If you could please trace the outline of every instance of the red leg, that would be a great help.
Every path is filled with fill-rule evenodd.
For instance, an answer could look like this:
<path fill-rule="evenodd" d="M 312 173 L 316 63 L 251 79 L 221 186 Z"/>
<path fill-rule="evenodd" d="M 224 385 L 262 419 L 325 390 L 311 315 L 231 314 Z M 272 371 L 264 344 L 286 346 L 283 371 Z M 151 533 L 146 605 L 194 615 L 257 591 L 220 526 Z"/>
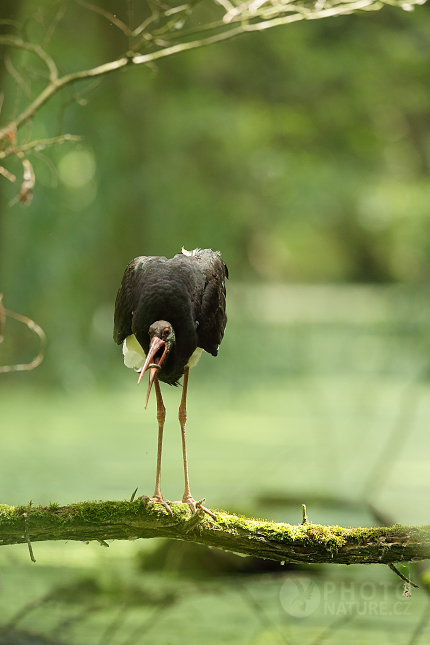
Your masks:
<path fill-rule="evenodd" d="M 186 423 L 187 419 L 186 404 L 189 371 L 189 367 L 185 367 L 182 395 L 179 410 L 179 420 L 181 428 L 182 442 L 183 459 L 185 483 L 185 488 L 182 503 L 186 503 L 194 514 L 196 511 L 196 504 L 215 519 L 217 518 L 214 514 L 199 503 L 195 501 L 191 494 L 189 482 L 188 466 L 187 461 L 186 438 Z"/>
<path fill-rule="evenodd" d="M 154 381 L 156 393 L 157 407 L 157 419 L 159 428 L 158 437 L 157 462 L 156 471 L 156 479 L 154 497 L 162 498 L 161 491 L 161 463 L 162 445 L 165 416 L 166 412 L 161 393 L 160 385 L 159 384 L 157 376 Z"/>
<path fill-rule="evenodd" d="M 162 447 L 163 433 L 165 418 L 165 408 L 162 397 L 159 383 L 157 377 L 155 377 L 154 382 L 156 394 L 157 406 L 157 418 L 159 430 L 158 435 L 157 463 L 156 470 L 156 478 L 155 489 L 153 497 L 149 499 L 150 502 L 162 504 L 171 515 L 172 513 L 169 505 L 163 498 L 161 492 L 161 461 Z"/>
<path fill-rule="evenodd" d="M 190 489 L 189 480 L 187 460 L 186 439 L 186 423 L 187 419 L 186 404 L 187 389 L 188 385 L 189 368 L 185 367 L 183 387 L 181 401 L 179 409 L 179 420 L 181 428 L 182 441 L 183 463 L 184 467 L 185 487 L 184 494 L 182 500 L 183 503 L 188 503 L 192 511 L 195 512 L 195 503 L 192 497 Z"/>

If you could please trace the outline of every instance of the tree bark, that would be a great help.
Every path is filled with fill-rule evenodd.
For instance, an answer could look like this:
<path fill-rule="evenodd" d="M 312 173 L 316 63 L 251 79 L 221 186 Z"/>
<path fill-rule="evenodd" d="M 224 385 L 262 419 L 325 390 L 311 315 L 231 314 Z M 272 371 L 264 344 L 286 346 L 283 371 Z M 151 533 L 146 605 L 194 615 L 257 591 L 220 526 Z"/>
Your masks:
<path fill-rule="evenodd" d="M 133 502 L 120 501 L 86 502 L 60 507 L 55 504 L 45 507 L 14 507 L 0 504 L 0 545 L 28 543 L 31 551 L 31 542 L 60 540 L 97 541 L 106 546 L 106 540 L 131 540 L 143 538 L 161 537 L 195 542 L 242 554 L 279 561 L 302 563 L 329 563 L 346 564 L 391 563 L 426 559 L 430 558 L 430 525 L 417 527 L 397 524 L 390 527 L 354 528 L 344 528 L 337 526 L 325 526 L 308 523 L 292 525 L 248 518 L 227 513 L 223 511 L 214 511 L 216 520 L 206 514 L 200 508 L 194 516 L 186 505 L 172 505 L 172 516 L 161 506 L 137 500 Z"/>

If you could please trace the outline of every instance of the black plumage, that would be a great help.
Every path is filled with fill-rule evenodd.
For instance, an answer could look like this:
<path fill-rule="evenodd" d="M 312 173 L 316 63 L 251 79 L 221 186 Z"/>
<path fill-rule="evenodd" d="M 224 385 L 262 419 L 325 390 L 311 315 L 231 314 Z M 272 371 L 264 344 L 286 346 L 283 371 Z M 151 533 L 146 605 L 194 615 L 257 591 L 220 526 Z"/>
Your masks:
<path fill-rule="evenodd" d="M 127 267 L 115 302 L 114 331 L 114 340 L 119 345 L 133 333 L 146 355 L 150 345 L 149 327 L 158 320 L 169 321 L 175 333 L 176 342 L 157 374 L 159 380 L 171 384 L 176 384 L 183 374 L 185 366 L 197 347 L 201 348 L 216 357 L 223 337 L 226 324 L 225 281 L 228 276 L 228 269 L 218 253 L 206 249 L 193 251 L 193 255 L 177 254 L 171 260 L 164 257 L 137 257 Z"/>
<path fill-rule="evenodd" d="M 186 395 L 190 362 L 192 367 L 194 353 L 198 348 L 216 356 L 223 337 L 226 324 L 225 281 L 228 276 L 228 270 L 219 253 L 206 249 L 189 252 L 184 250 L 171 258 L 138 256 L 127 266 L 116 298 L 114 321 L 114 339 L 117 344 L 124 344 L 124 360 L 128 366 L 140 368 L 139 382 L 144 372 L 149 368 L 150 376 L 147 399 L 154 381 L 157 398 L 157 417 L 159 421 L 159 448 L 157 466 L 156 490 L 152 500 L 163 504 L 170 512 L 170 507 L 161 497 L 160 484 L 161 446 L 165 412 L 158 380 L 175 386 L 184 374 L 184 384 L 179 416 L 183 438 L 183 450 L 186 487 L 183 499 L 195 512 L 195 503 L 189 490 L 185 443 Z"/>

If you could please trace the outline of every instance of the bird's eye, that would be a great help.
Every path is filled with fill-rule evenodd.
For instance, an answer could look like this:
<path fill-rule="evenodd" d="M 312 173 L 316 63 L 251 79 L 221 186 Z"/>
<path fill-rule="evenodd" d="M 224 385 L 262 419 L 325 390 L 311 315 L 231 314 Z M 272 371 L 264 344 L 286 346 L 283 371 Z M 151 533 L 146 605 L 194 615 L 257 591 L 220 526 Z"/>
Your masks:
<path fill-rule="evenodd" d="M 166 339 L 169 333 L 169 328 L 165 328 L 162 333 L 163 338 Z"/>

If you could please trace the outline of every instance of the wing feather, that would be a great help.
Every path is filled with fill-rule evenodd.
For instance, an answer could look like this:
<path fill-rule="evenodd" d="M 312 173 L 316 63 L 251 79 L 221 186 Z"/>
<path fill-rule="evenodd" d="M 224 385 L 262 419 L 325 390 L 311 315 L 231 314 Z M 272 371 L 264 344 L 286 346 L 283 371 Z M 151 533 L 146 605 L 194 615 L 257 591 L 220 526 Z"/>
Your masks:
<path fill-rule="evenodd" d="M 126 268 L 122 280 L 115 302 L 114 325 L 113 339 L 119 345 L 124 341 L 126 337 L 132 334 L 132 321 L 134 305 L 133 300 L 133 294 L 135 285 L 144 270 L 146 264 L 153 258 L 149 256 L 139 256 L 131 261 Z"/>
<path fill-rule="evenodd" d="M 196 256 L 200 261 L 205 274 L 205 284 L 203 289 L 200 309 L 197 319 L 198 324 L 197 328 L 198 342 L 198 346 L 214 356 L 217 356 L 218 350 L 223 337 L 227 321 L 226 310 L 226 294 L 225 281 L 228 276 L 228 270 L 226 265 L 218 253 L 205 249 Z"/>

